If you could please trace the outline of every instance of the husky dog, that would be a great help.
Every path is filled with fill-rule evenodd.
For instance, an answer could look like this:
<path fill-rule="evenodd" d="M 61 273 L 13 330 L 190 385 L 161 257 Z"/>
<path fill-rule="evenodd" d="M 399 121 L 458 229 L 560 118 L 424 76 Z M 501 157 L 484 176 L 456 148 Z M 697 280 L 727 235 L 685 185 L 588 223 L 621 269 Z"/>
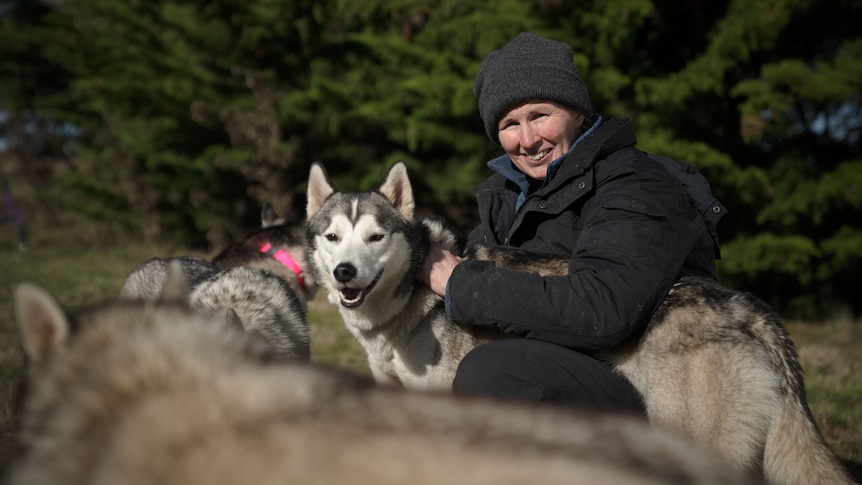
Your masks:
<path fill-rule="evenodd" d="M 762 471 L 768 480 L 778 484 L 843 484 L 852 483 L 822 437 L 806 401 L 801 369 L 793 344 L 772 309 L 752 295 L 729 290 L 710 280 L 686 277 L 677 283 L 651 320 L 645 332 L 605 355 L 642 393 L 650 422 L 676 431 L 709 448 L 740 469 Z M 426 254 L 429 239 L 438 240 L 457 253 L 454 236 L 437 220 L 414 220 L 414 197 L 404 164 L 395 163 L 377 192 L 343 193 L 334 188 L 321 165 L 312 165 L 308 185 L 307 225 L 308 259 L 312 273 L 339 309 L 346 326 L 364 348 L 375 380 L 416 389 L 450 389 L 459 360 L 470 350 L 486 340 L 508 336 L 448 320 L 441 299 L 413 277 Z M 466 257 L 494 260 L 498 265 L 550 275 L 567 273 L 567 261 L 530 254 L 518 249 L 471 245 L 462 253 Z"/>
<path fill-rule="evenodd" d="M 299 299 L 303 308 L 307 308 L 307 302 L 315 297 L 317 286 L 314 280 L 308 274 L 305 258 L 305 232 L 303 224 L 288 224 L 268 203 L 263 206 L 261 213 L 261 228 L 249 234 L 243 242 L 231 244 L 210 260 L 214 266 L 220 269 L 242 266 L 266 270 L 286 281 Z"/>
<path fill-rule="evenodd" d="M 425 223 L 413 220 L 414 200 L 404 164 L 394 164 L 379 192 L 345 193 L 334 190 L 321 164 L 314 163 L 311 168 L 307 192 L 307 259 L 312 276 L 326 291 L 330 302 L 338 306 L 346 327 L 366 351 L 370 370 L 378 383 L 400 385 L 413 389 L 450 389 L 456 368 L 465 354 L 477 345 L 502 336 L 498 331 L 448 321 L 440 297 L 412 277 L 425 259 L 429 238 L 441 241 L 454 252 L 460 253 L 458 240 L 442 221 L 428 219 Z"/>
<path fill-rule="evenodd" d="M 19 440 L 22 452 L 6 478 L 9 485 L 135 485 L 154 484 L 213 485 L 247 483 L 349 483 L 361 485 L 464 483 L 478 484 L 523 483 L 602 485 L 651 484 L 755 485 L 762 481 L 729 466 L 685 440 L 632 416 L 590 415 L 560 408 L 520 405 L 440 393 L 425 393 L 376 386 L 369 378 L 310 363 L 274 361 L 269 348 L 242 331 L 212 322 L 210 313 L 196 311 L 183 302 L 187 296 L 173 264 L 162 301 L 116 299 L 70 314 L 42 289 L 29 283 L 17 286 L 14 298 L 16 318 L 28 362 L 29 393 L 25 395 Z"/>
<path fill-rule="evenodd" d="M 127 278 L 120 292 L 122 298 L 158 299 L 164 289 L 169 264 L 176 261 L 181 265 L 187 286 L 191 289 L 190 303 L 196 308 L 222 311 L 226 322 L 239 324 L 248 331 L 260 335 L 285 357 L 308 360 L 309 356 L 309 333 L 306 314 L 306 299 L 313 297 L 316 287 L 297 261 L 304 265 L 304 233 L 301 226 L 285 224 L 267 204 L 262 211 L 262 228 L 251 234 L 245 242 L 231 245 L 209 262 L 201 258 L 186 256 L 166 258 L 153 258 L 135 268 Z"/>

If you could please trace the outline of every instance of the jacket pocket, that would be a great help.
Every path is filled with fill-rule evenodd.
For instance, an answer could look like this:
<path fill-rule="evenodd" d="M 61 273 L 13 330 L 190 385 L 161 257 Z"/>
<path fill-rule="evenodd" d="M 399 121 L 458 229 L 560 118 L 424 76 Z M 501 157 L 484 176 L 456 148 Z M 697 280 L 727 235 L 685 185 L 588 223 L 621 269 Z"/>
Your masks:
<path fill-rule="evenodd" d="M 664 210 L 657 204 L 634 198 L 628 198 L 616 197 L 602 201 L 602 207 L 607 210 L 622 210 L 636 214 L 648 216 L 652 218 L 663 218 L 665 215 Z"/>
<path fill-rule="evenodd" d="M 616 259 L 620 256 L 637 259 L 647 257 L 666 243 L 665 239 L 674 237 L 674 229 L 669 225 L 664 211 L 659 205 L 642 199 L 625 197 L 616 197 L 601 201 L 601 209 L 591 221 L 584 233 L 583 249 L 589 249 L 593 255 L 605 255 L 612 260 Z"/>

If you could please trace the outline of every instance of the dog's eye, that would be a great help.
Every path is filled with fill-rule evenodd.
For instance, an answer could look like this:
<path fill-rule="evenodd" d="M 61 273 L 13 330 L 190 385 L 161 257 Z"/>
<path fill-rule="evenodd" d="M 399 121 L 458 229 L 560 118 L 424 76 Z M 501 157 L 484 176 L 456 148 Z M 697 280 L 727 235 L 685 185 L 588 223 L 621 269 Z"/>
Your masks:
<path fill-rule="evenodd" d="M 336 234 L 332 233 L 328 233 L 324 236 L 328 242 L 333 242 L 337 241 L 338 238 L 337 238 Z"/>
<path fill-rule="evenodd" d="M 383 240 L 385 236 L 384 234 L 374 234 L 370 236 L 369 240 L 372 242 L 377 242 Z"/>

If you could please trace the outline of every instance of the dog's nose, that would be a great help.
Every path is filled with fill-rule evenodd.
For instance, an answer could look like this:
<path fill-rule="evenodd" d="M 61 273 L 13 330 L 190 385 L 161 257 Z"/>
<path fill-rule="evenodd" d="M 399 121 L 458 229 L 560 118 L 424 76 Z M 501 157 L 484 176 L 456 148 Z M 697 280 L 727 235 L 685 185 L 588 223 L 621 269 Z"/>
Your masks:
<path fill-rule="evenodd" d="M 334 277 L 338 282 L 345 283 L 350 281 L 356 276 L 357 272 L 356 267 L 349 263 L 340 263 L 334 268 L 333 273 Z"/>

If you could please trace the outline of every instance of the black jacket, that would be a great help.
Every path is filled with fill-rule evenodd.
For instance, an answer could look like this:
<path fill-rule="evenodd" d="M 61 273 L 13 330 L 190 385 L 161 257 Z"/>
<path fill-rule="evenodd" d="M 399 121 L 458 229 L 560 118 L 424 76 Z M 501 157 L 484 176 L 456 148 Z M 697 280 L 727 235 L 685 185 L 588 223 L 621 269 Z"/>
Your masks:
<path fill-rule="evenodd" d="M 542 277 L 533 273 L 498 268 L 490 261 L 467 260 L 457 266 L 447 284 L 447 307 L 453 320 L 497 327 L 517 335 L 552 342 L 581 351 L 593 351 L 611 347 L 644 327 L 675 281 L 683 276 L 694 275 L 715 278 L 715 250 L 713 239 L 698 211 L 692 206 L 682 185 L 658 162 L 635 148 L 636 140 L 630 121 L 614 118 L 602 124 L 573 148 L 549 183 L 527 198 L 516 214 L 513 207 L 521 189 L 498 173 L 475 188 L 481 222 L 468 239 L 487 243 L 510 245 L 530 251 L 570 258 L 568 276 Z"/>

